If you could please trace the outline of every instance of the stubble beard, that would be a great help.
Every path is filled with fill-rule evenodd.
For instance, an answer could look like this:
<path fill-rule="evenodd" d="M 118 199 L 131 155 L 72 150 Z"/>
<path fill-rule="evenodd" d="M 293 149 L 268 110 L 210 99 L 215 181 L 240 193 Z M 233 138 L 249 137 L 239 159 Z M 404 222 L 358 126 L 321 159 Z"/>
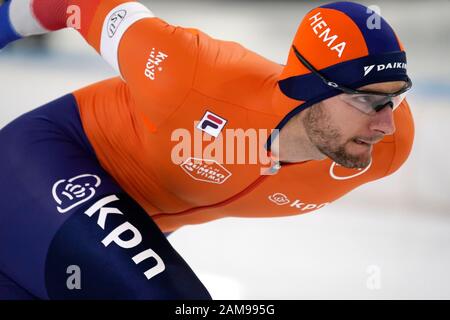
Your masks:
<path fill-rule="evenodd" d="M 342 144 L 342 135 L 336 127 L 333 127 L 330 117 L 323 108 L 323 106 L 319 103 L 308 110 L 304 110 L 308 112 L 303 119 L 303 124 L 308 137 L 311 142 L 320 152 L 328 157 L 338 164 L 348 168 L 366 168 L 371 163 L 371 155 L 367 156 L 366 153 L 358 155 L 352 154 L 346 151 L 346 146 L 351 143 L 353 143 L 353 137 Z"/>

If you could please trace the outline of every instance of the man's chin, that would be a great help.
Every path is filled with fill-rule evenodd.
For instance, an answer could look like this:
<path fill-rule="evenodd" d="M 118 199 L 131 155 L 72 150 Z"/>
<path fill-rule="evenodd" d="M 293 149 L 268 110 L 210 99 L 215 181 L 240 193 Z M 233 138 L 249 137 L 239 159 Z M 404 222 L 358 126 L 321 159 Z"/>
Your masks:
<path fill-rule="evenodd" d="M 367 168 L 370 164 L 370 161 L 363 161 L 365 162 L 359 161 L 344 161 L 342 162 L 334 161 L 338 164 L 344 167 L 351 169 L 363 169 Z"/>
<path fill-rule="evenodd" d="M 371 153 L 359 154 L 354 154 L 347 152 L 343 152 L 341 151 L 328 155 L 328 157 L 339 165 L 351 169 L 364 169 L 368 167 L 371 163 L 372 159 Z"/>
<path fill-rule="evenodd" d="M 363 169 L 367 168 L 370 164 L 372 160 L 372 147 L 368 150 L 357 150 L 349 146 L 349 144 L 345 144 L 336 149 L 329 148 L 325 147 L 318 147 L 318 150 L 324 155 L 339 165 L 351 169 Z"/>
<path fill-rule="evenodd" d="M 370 152 L 368 155 L 357 155 L 347 154 L 346 156 L 342 157 L 337 157 L 334 161 L 338 164 L 344 167 L 351 169 L 363 169 L 367 168 L 370 164 L 372 159 Z"/>

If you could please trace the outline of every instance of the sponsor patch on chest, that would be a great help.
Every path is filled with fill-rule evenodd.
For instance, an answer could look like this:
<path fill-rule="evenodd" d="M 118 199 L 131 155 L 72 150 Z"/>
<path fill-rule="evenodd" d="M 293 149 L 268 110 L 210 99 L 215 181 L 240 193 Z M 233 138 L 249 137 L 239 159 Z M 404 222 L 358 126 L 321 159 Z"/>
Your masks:
<path fill-rule="evenodd" d="M 214 160 L 202 159 L 190 157 L 183 162 L 180 166 L 189 176 L 195 180 L 211 183 L 218 184 L 222 184 L 232 175 L 230 171 Z"/>

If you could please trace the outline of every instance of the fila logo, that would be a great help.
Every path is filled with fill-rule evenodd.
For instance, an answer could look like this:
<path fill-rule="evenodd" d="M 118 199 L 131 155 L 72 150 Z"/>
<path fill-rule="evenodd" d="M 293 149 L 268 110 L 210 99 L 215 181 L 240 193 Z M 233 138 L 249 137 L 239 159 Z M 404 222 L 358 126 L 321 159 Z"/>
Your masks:
<path fill-rule="evenodd" d="M 125 10 L 120 10 L 118 11 L 113 13 L 109 19 L 107 26 L 108 35 L 111 39 L 114 36 L 119 26 L 127 15 L 127 11 Z"/>
<path fill-rule="evenodd" d="M 205 132 L 214 137 L 217 138 L 227 122 L 227 120 L 211 112 L 207 111 L 203 117 L 199 123 L 198 122 L 197 129 L 198 129 Z"/>
<path fill-rule="evenodd" d="M 393 62 L 395 63 L 382 64 L 374 65 L 364 66 L 364 77 L 368 75 L 375 67 L 376 66 L 377 67 L 376 70 L 377 72 L 390 69 L 406 69 L 407 65 L 406 63 L 400 62 Z"/>

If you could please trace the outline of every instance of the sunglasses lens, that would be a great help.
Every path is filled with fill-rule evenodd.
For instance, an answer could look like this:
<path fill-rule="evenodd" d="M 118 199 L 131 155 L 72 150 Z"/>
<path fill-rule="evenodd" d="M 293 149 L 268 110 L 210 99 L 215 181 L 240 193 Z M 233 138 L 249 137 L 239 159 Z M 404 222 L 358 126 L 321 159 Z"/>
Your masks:
<path fill-rule="evenodd" d="M 402 94 L 392 98 L 393 104 L 393 110 L 394 110 L 402 103 L 406 96 L 406 92 Z"/>
<path fill-rule="evenodd" d="M 355 108 L 367 114 L 373 114 L 382 109 L 386 106 L 390 106 L 394 110 L 398 107 L 405 98 L 406 94 L 402 94 L 398 96 L 393 97 L 389 97 L 372 94 L 341 94 L 340 97 L 343 101 Z"/>

